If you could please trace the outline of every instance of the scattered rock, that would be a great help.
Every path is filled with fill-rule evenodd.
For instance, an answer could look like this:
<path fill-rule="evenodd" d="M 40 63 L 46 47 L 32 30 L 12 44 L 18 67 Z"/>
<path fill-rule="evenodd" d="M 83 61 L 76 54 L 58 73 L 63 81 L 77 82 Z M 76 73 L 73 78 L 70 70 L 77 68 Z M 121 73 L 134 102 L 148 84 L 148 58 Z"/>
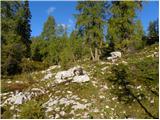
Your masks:
<path fill-rule="evenodd" d="M 141 87 L 141 85 L 137 86 L 137 89 L 140 89 Z"/>
<path fill-rule="evenodd" d="M 110 55 L 111 53 L 111 57 L 106 58 L 109 60 L 112 60 L 113 63 L 117 58 L 121 58 L 121 52 L 117 51 L 115 52 L 111 52 Z"/>
<path fill-rule="evenodd" d="M 99 97 L 100 99 L 104 99 L 106 97 L 101 95 Z"/>
<path fill-rule="evenodd" d="M 104 107 L 108 109 L 110 107 L 107 105 Z"/>
<path fill-rule="evenodd" d="M 108 67 L 108 66 L 105 67 L 100 70 L 104 71 L 109 68 Z"/>
<path fill-rule="evenodd" d="M 114 111 L 114 108 L 111 108 L 112 111 Z"/>
<path fill-rule="evenodd" d="M 46 74 L 42 80 L 47 80 L 51 78 L 52 78 L 53 74 L 50 72 L 47 74 Z"/>
<path fill-rule="evenodd" d="M 128 64 L 128 62 L 124 61 L 121 62 L 126 65 Z"/>
<path fill-rule="evenodd" d="M 56 112 L 60 111 L 60 109 L 61 108 L 57 107 L 55 109 Z"/>
<path fill-rule="evenodd" d="M 72 91 L 67 91 L 68 94 L 72 94 Z"/>
<path fill-rule="evenodd" d="M 105 85 L 102 87 L 106 90 L 109 89 L 107 85 Z"/>
<path fill-rule="evenodd" d="M 70 110 L 72 111 L 69 113 L 74 115 L 74 113 L 75 115 L 74 110 Z"/>
<path fill-rule="evenodd" d="M 51 107 L 47 107 L 46 113 L 47 112 L 49 112 L 53 110 L 53 108 Z"/>
<path fill-rule="evenodd" d="M 55 120 L 56 119 L 60 117 L 59 114 L 56 114 L 55 116 Z"/>
<path fill-rule="evenodd" d="M 97 108 L 92 111 L 94 112 L 99 112 L 99 110 Z"/>
<path fill-rule="evenodd" d="M 3 105 L 6 104 L 17 104 L 18 105 L 23 103 L 26 98 L 26 97 L 21 91 L 20 93 L 16 93 L 16 95 L 13 95 L 6 100 L 3 104 Z"/>
<path fill-rule="evenodd" d="M 154 99 L 153 98 L 150 102 L 152 105 L 154 103 Z"/>
<path fill-rule="evenodd" d="M 62 110 L 59 114 L 62 116 L 66 115 L 65 114 L 64 110 L 63 112 Z"/>
<path fill-rule="evenodd" d="M 8 84 L 12 83 L 12 81 L 7 81 Z"/>
<path fill-rule="evenodd" d="M 113 97 L 112 100 L 114 100 L 119 99 L 117 97 Z"/>
<path fill-rule="evenodd" d="M 74 77 L 72 82 L 80 83 L 84 82 L 88 82 L 90 80 L 87 74 L 84 75 L 78 76 L 76 76 Z"/>
<path fill-rule="evenodd" d="M 103 65 L 106 63 L 102 61 L 101 60 L 100 64 Z"/>
<path fill-rule="evenodd" d="M 154 56 L 157 57 L 159 57 L 159 53 L 158 52 L 154 52 Z"/>

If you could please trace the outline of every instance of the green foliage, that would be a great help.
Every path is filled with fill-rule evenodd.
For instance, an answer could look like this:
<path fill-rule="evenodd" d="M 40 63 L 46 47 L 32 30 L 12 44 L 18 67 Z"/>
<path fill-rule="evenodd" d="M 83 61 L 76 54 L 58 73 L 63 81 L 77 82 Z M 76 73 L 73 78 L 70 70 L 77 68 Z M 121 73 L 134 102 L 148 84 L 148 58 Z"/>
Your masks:
<path fill-rule="evenodd" d="M 28 73 L 33 72 L 37 70 L 42 70 L 48 67 L 49 65 L 38 61 L 34 61 L 29 59 L 24 59 L 26 58 L 22 59 L 22 63 L 21 61 L 20 66 L 22 69 L 23 74 L 25 72 L 30 72 Z"/>
<path fill-rule="evenodd" d="M 157 42 L 158 44 L 159 40 L 159 26 L 158 19 L 154 21 L 151 21 L 149 24 L 148 31 L 147 40 L 146 41 L 147 45 L 151 45 Z"/>
<path fill-rule="evenodd" d="M 74 55 L 75 60 L 79 60 L 78 59 L 80 60 L 86 53 L 87 52 L 85 48 L 86 46 L 83 41 L 79 38 L 78 39 L 76 31 L 73 31 L 70 36 L 70 40 L 68 42 L 70 43 L 68 43 L 72 50 Z"/>
<path fill-rule="evenodd" d="M 135 27 L 134 30 L 133 36 L 130 45 L 129 43 L 130 50 L 133 49 L 139 49 L 143 48 L 145 44 L 143 40 L 142 42 L 142 38 L 144 35 L 143 27 L 140 20 L 137 20 L 134 27 Z"/>
<path fill-rule="evenodd" d="M 49 42 L 42 39 L 39 37 L 35 38 L 32 38 L 31 51 L 31 58 L 34 60 L 38 61 L 42 61 L 47 57 L 48 51 L 48 47 L 47 49 L 48 43 Z"/>
<path fill-rule="evenodd" d="M 66 44 L 66 38 L 62 37 L 64 38 L 58 39 L 54 39 L 49 41 L 48 50 L 48 55 L 46 59 L 44 60 L 50 64 L 59 64 L 60 60 L 60 52 L 62 51 Z"/>
<path fill-rule="evenodd" d="M 25 56 L 28 57 L 30 56 L 30 48 L 31 40 L 30 42 L 31 31 L 31 27 L 30 23 L 31 17 L 31 13 L 29 7 L 29 1 L 26 0 L 26 1 L 23 2 L 25 3 L 21 2 L 21 7 L 20 7 L 18 12 L 17 13 L 17 17 L 16 19 L 18 20 L 16 20 L 18 24 L 17 27 L 17 31 L 16 29 L 17 35 L 18 33 L 21 37 L 21 40 L 26 47 L 27 48 L 25 52 Z M 20 16 L 22 17 L 19 17 Z"/>
<path fill-rule="evenodd" d="M 108 39 L 112 42 L 114 49 L 119 49 L 128 48 L 128 45 L 132 39 L 131 39 L 133 35 L 134 31 L 134 19 L 136 16 L 136 10 L 140 9 L 141 5 L 141 3 L 140 2 L 126 1 L 113 1 L 112 4 L 111 9 L 110 7 L 111 16 L 108 22 Z"/>
<path fill-rule="evenodd" d="M 41 105 L 41 103 L 33 100 L 29 101 L 21 106 L 21 110 L 20 117 L 22 119 L 44 119 L 45 117 L 45 112 Z"/>
<path fill-rule="evenodd" d="M 11 110 L 9 108 L 11 107 L 7 106 L 5 107 L 1 107 L 1 119 L 12 119 L 13 113 L 12 114 L 13 110 L 11 113 Z"/>
<path fill-rule="evenodd" d="M 41 33 L 41 37 L 45 40 L 49 40 L 55 37 L 55 21 L 53 16 L 49 16 L 47 20 L 44 25 L 42 35 Z"/>
<path fill-rule="evenodd" d="M 131 78 L 133 79 L 137 79 L 135 80 L 140 81 L 146 84 L 147 86 L 154 85 L 158 84 L 159 79 L 158 76 L 159 76 L 158 69 L 158 59 L 150 57 L 148 58 L 146 58 L 142 61 L 138 61 L 130 65 L 134 66 L 129 68 L 131 68 Z"/>
<path fill-rule="evenodd" d="M 62 68 L 67 69 L 71 66 L 73 65 L 74 59 L 74 55 L 70 47 L 65 47 L 60 54 L 60 61 Z"/>
<path fill-rule="evenodd" d="M 21 58 L 25 57 L 24 56 L 23 52 L 25 51 L 23 44 L 19 43 L 12 43 L 14 44 L 3 45 L 2 48 L 3 53 L 2 54 L 2 74 L 9 75 L 13 75 L 17 73 L 21 72 L 21 67 L 20 69 L 19 63 L 21 62 Z"/>
<path fill-rule="evenodd" d="M 150 21 L 148 29 L 148 36 L 150 37 L 154 37 L 159 36 L 159 28 L 158 19 L 154 21 Z"/>
<path fill-rule="evenodd" d="M 99 59 L 100 49 L 102 47 L 103 39 L 103 34 L 104 36 L 103 30 L 104 32 L 105 18 L 104 20 L 106 13 L 107 7 L 106 7 L 107 2 L 102 2 L 84 1 L 80 1 L 77 6 L 76 8 L 79 12 L 80 13 L 76 15 L 77 19 L 77 23 L 76 24 L 79 31 L 79 34 L 83 36 L 84 37 L 82 37 L 91 49 L 91 55 L 93 60 L 97 60 Z M 98 50 L 98 51 L 95 50 L 99 49 Z"/>
<path fill-rule="evenodd" d="M 30 31 L 31 33 L 30 26 L 30 17 L 31 19 L 30 12 L 28 6 L 28 2 L 14 1 L 3 1 L 2 3 L 2 7 L 1 9 L 2 13 L 1 18 L 2 16 L 2 45 L 2 74 L 9 75 L 13 75 L 17 73 L 21 72 L 21 68 L 19 66 L 20 61 L 21 63 L 21 58 L 25 57 L 28 55 L 30 39 Z M 25 33 L 24 31 L 25 29 Z"/>

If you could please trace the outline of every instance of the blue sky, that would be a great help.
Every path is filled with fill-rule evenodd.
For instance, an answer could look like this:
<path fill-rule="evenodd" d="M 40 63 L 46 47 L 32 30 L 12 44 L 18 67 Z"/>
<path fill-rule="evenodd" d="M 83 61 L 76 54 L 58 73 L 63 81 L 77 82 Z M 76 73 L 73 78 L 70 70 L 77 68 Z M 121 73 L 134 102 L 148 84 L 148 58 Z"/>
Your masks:
<path fill-rule="evenodd" d="M 69 29 L 69 32 L 71 32 L 74 28 L 76 20 L 75 19 L 73 15 L 73 14 L 77 13 L 76 8 L 77 2 L 75 1 L 71 1 L 67 2 L 63 1 L 31 1 L 30 4 L 30 8 L 32 16 L 31 22 L 32 36 L 37 36 L 41 34 L 43 27 L 44 22 L 46 21 L 48 16 L 50 15 L 54 16 L 55 20 L 56 20 L 56 24 L 60 24 L 67 25 Z M 151 1 L 147 2 L 143 2 L 143 8 L 139 13 L 138 11 L 138 16 L 137 18 L 141 20 L 145 31 L 146 31 L 149 23 L 149 21 L 157 19 L 159 14 L 159 6 L 158 1 Z"/>

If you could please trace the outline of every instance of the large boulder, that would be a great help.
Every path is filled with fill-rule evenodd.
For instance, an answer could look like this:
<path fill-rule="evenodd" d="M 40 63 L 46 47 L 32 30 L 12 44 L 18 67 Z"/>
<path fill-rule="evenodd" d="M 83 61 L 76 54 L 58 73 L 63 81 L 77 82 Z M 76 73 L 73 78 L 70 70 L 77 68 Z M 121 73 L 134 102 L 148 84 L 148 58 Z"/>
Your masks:
<path fill-rule="evenodd" d="M 58 72 L 55 76 L 56 80 L 54 80 L 58 83 L 59 83 L 69 80 L 74 80 L 71 82 L 79 82 L 77 83 L 82 82 L 84 82 L 89 80 L 89 78 L 85 71 L 79 66 L 71 68 L 66 71 L 62 71 Z"/>

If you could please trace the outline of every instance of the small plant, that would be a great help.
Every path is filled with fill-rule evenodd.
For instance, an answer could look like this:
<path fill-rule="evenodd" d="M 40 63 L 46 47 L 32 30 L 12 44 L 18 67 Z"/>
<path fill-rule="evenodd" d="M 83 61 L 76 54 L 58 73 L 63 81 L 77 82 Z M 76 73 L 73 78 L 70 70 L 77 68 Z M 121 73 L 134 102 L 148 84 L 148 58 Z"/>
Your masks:
<path fill-rule="evenodd" d="M 21 110 L 20 117 L 22 119 L 44 119 L 45 117 L 45 112 L 41 105 L 41 103 L 33 100 L 30 101 L 21 106 Z"/>

